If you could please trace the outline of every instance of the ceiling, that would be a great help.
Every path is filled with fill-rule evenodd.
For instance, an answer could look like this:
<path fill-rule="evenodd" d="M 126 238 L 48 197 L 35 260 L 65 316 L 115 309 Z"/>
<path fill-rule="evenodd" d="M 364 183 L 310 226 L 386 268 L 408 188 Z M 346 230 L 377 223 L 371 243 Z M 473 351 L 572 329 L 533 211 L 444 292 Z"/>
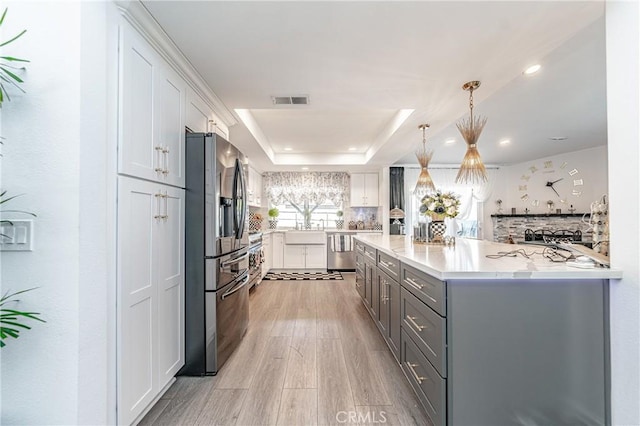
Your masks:
<path fill-rule="evenodd" d="M 435 152 L 433 164 L 459 164 L 466 149 L 454 123 L 468 113 L 468 94 L 460 88 L 468 80 L 482 80 L 482 86 L 474 93 L 476 113 L 489 117 L 478 146 L 486 164 L 508 164 L 606 144 L 606 111 L 604 5 L 602 1 L 574 2 L 390 2 L 310 2 L 146 1 L 142 2 L 239 122 L 230 129 L 232 142 L 248 155 L 259 170 L 299 170 L 304 165 L 313 170 L 374 170 L 385 164 L 417 164 L 414 152 L 422 144 L 418 124 L 430 123 L 426 142 Z M 295 96 L 308 95 L 309 105 L 273 105 L 272 96 Z M 542 65 L 541 71 L 528 77 L 522 70 L 536 62 Z M 512 142 L 506 146 L 498 143 L 506 138 Z M 567 137 L 564 141 L 549 140 L 555 137 Z"/>

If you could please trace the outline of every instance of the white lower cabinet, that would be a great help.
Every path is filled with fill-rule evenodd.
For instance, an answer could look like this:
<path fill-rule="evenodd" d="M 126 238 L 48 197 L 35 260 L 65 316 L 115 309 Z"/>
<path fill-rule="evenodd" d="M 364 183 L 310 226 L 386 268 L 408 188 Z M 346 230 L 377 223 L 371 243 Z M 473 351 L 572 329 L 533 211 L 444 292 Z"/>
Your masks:
<path fill-rule="evenodd" d="M 274 232 L 272 235 L 272 269 L 280 269 L 284 268 L 284 232 Z"/>
<path fill-rule="evenodd" d="M 151 182 L 120 176 L 118 180 L 118 234 L 117 239 L 118 327 L 118 424 L 132 424 L 166 386 L 184 363 L 184 190 Z"/>
<path fill-rule="evenodd" d="M 326 268 L 326 245 L 317 244 L 311 245 L 284 244 L 284 269 L 322 269 Z"/>
<path fill-rule="evenodd" d="M 273 267 L 272 242 L 272 234 L 263 235 L 263 248 L 262 246 L 263 252 L 263 262 L 261 270 L 262 277 L 264 277 L 269 270 Z"/>

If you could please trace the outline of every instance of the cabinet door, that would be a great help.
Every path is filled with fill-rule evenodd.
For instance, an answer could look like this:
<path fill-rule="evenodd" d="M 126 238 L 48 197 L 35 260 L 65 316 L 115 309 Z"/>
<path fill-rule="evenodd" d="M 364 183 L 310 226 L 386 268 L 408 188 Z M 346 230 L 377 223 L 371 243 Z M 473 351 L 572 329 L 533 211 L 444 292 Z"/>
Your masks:
<path fill-rule="evenodd" d="M 364 295 L 366 305 L 371 312 L 372 304 L 372 297 L 374 285 L 374 275 L 373 273 L 374 269 L 370 263 L 366 262 L 364 263 L 365 281 L 365 297 Z"/>
<path fill-rule="evenodd" d="M 127 24 L 123 24 L 120 28 L 119 115 L 120 130 L 118 137 L 119 172 L 125 174 L 151 180 L 158 180 L 162 178 L 161 151 L 162 147 L 155 141 L 154 114 L 154 83 L 158 78 L 160 59 L 152 48 Z"/>
<path fill-rule="evenodd" d="M 365 194 L 364 194 L 366 206 L 379 206 L 378 187 L 378 174 L 374 173 L 369 173 L 364 175 L 364 181 Z"/>
<path fill-rule="evenodd" d="M 351 202 L 351 206 L 365 206 L 365 174 L 351 174 L 350 180 L 351 184 L 351 197 L 350 195 Z"/>
<path fill-rule="evenodd" d="M 258 183 L 258 174 L 253 168 L 249 166 L 248 169 L 248 179 L 247 192 L 248 204 L 251 206 L 260 206 L 258 199 L 258 191 L 257 187 Z"/>
<path fill-rule="evenodd" d="M 306 268 L 305 261 L 305 245 L 300 245 L 284 244 L 284 268 L 301 269 Z"/>
<path fill-rule="evenodd" d="M 185 164 L 184 154 L 185 150 L 185 115 L 186 83 L 165 64 L 157 75 L 157 79 L 154 86 L 154 94 L 157 100 L 154 113 L 157 129 L 156 144 L 161 147 L 160 156 L 161 180 L 165 183 L 181 187 L 185 187 L 185 176 L 184 172 Z"/>
<path fill-rule="evenodd" d="M 362 299 L 365 299 L 365 287 L 364 272 L 363 270 L 356 267 L 355 283 L 356 289 Z"/>
<path fill-rule="evenodd" d="M 326 245 L 306 245 L 306 268 L 315 269 L 325 269 L 327 265 L 327 260 Z"/>
<path fill-rule="evenodd" d="M 378 327 L 386 341 L 389 337 L 389 315 L 388 290 L 391 280 L 386 275 L 386 274 L 378 270 L 376 280 L 379 298 L 378 299 Z"/>
<path fill-rule="evenodd" d="M 392 280 L 391 279 L 387 292 L 389 311 L 389 330 L 388 334 L 389 338 L 389 343 L 396 360 L 400 361 L 400 344 L 401 322 L 401 311 L 400 288 L 400 284 Z"/>
<path fill-rule="evenodd" d="M 155 397 L 157 387 L 154 366 L 157 343 L 155 338 L 158 325 L 157 321 L 156 270 L 154 259 L 156 246 L 159 242 L 158 230 L 160 198 L 156 196 L 160 193 L 157 184 L 125 177 L 118 178 L 117 283 L 117 300 L 119 307 L 119 315 L 117 319 L 117 343 L 119 424 L 130 424 Z"/>
<path fill-rule="evenodd" d="M 280 269 L 284 268 L 284 234 L 281 232 L 277 232 L 272 234 L 272 255 L 273 257 L 272 268 L 276 269 Z"/>
<path fill-rule="evenodd" d="M 272 263 L 273 258 L 272 251 L 272 234 L 268 234 L 263 236 L 263 259 L 264 261 L 262 267 L 262 276 L 266 275 L 266 274 L 272 267 Z"/>
<path fill-rule="evenodd" d="M 184 214 L 184 190 L 166 186 L 162 193 L 160 210 L 163 217 L 159 222 L 158 242 L 156 246 L 156 257 L 155 268 L 157 272 L 158 294 L 158 360 L 158 390 L 162 389 L 175 375 L 184 364 L 184 287 L 185 283 L 184 270 L 184 231 L 185 227 Z"/>
<path fill-rule="evenodd" d="M 186 110 L 186 126 L 192 131 L 196 133 L 207 133 L 209 130 L 210 110 L 201 98 L 190 88 L 187 93 Z"/>

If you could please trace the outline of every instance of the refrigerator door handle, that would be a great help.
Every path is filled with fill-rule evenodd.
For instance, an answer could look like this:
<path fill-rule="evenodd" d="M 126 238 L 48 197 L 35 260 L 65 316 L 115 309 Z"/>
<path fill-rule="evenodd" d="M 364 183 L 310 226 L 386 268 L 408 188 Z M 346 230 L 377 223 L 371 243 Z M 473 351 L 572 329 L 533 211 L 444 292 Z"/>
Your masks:
<path fill-rule="evenodd" d="M 242 167 L 239 159 L 236 159 L 233 183 L 233 198 L 234 220 L 234 228 L 236 232 L 235 237 L 240 240 L 244 232 L 244 224 L 246 217 L 246 189 L 243 174 Z M 238 193 L 238 188 L 241 193 Z"/>
<path fill-rule="evenodd" d="M 243 255 L 239 257 L 230 260 L 224 261 L 221 265 L 221 267 L 225 267 L 230 265 L 233 264 L 238 263 L 245 259 L 249 257 L 249 253 L 248 252 Z"/>
<path fill-rule="evenodd" d="M 235 293 L 244 287 L 249 281 L 249 274 L 247 273 L 244 278 L 240 283 L 239 285 L 234 285 L 234 287 L 222 295 L 221 298 L 223 300 L 227 297 Z"/>

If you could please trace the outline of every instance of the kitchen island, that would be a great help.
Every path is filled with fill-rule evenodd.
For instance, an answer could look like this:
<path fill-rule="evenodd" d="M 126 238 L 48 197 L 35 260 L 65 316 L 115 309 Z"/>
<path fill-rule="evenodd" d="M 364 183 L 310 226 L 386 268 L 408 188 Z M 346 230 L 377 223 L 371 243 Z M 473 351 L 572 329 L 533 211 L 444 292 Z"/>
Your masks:
<path fill-rule="evenodd" d="M 582 424 L 610 424 L 608 287 L 610 279 L 620 278 L 623 272 L 604 268 L 582 269 L 551 261 L 542 255 L 543 246 L 514 245 L 459 238 L 454 246 L 414 244 L 408 237 L 360 235 L 356 237 L 356 287 L 372 317 L 434 424 L 441 425 Z M 486 257 L 523 249 L 529 256 L 490 258 Z"/>

